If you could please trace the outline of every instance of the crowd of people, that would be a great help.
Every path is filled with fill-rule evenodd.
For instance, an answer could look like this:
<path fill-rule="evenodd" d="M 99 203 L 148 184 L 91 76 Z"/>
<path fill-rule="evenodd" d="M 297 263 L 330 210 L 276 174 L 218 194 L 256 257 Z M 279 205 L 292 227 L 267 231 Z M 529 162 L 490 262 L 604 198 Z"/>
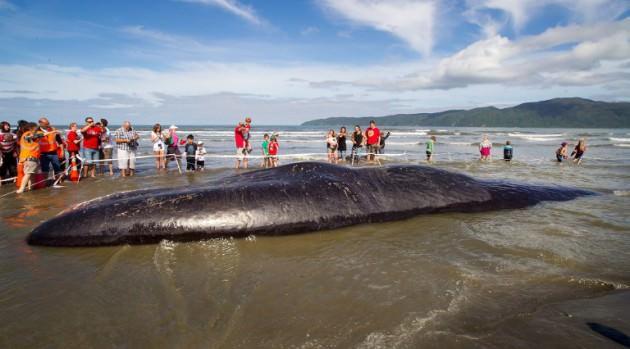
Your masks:
<path fill-rule="evenodd" d="M 125 121 L 120 128 L 112 132 L 106 119 L 96 120 L 92 117 L 86 117 L 83 127 L 73 122 L 65 133 L 53 127 L 47 118 L 43 117 L 36 123 L 20 120 L 14 131 L 6 120 L 0 123 L 0 178 L 4 180 L 19 178 L 18 173 L 23 173 L 17 193 L 21 193 L 30 185 L 33 174 L 42 173 L 57 181 L 62 181 L 69 166 L 83 169 L 78 176 L 95 177 L 98 172 L 110 176 L 114 176 L 114 160 L 122 177 L 134 176 L 140 137 L 129 121 Z M 378 155 L 384 153 L 385 143 L 391 132 L 382 133 L 373 119 L 364 132 L 358 124 L 350 135 L 345 127 L 341 127 L 338 132 L 330 128 L 326 137 L 327 158 L 329 163 L 338 163 L 342 161 L 357 162 L 359 157 L 367 159 L 368 163 L 379 163 Z M 203 141 L 196 141 L 192 133 L 182 140 L 177 133 L 178 127 L 173 124 L 165 131 L 159 123 L 153 126 L 150 136 L 156 170 L 166 170 L 171 162 L 175 162 L 180 169 L 180 159 L 185 163 L 186 171 L 204 171 L 206 152 Z M 252 149 L 251 124 L 252 120 L 248 117 L 234 128 L 236 168 L 247 168 Z M 261 145 L 261 167 L 266 168 L 278 167 L 279 133 L 264 134 Z M 586 149 L 586 142 L 581 138 L 569 156 L 567 142 L 563 142 L 556 152 L 556 161 L 561 162 L 572 157 L 573 162 L 580 164 Z M 479 143 L 480 161 L 491 160 L 492 143 L 486 134 Z M 432 134 L 426 142 L 426 162 L 433 163 L 437 139 Z M 503 147 L 503 159 L 510 162 L 513 158 L 514 150 L 511 141 L 507 141 Z M 352 147 L 348 156 L 348 138 Z M 183 146 L 183 154 L 179 146 Z"/>

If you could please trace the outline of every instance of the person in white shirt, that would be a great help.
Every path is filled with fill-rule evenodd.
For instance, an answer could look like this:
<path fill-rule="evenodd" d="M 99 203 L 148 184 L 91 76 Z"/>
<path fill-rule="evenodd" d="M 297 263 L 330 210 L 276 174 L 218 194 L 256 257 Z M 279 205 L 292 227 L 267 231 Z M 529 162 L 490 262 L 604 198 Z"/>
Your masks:
<path fill-rule="evenodd" d="M 205 157 L 206 151 L 202 141 L 199 141 L 195 156 L 196 160 L 196 167 L 198 171 L 202 171 L 204 170 L 205 162 Z"/>

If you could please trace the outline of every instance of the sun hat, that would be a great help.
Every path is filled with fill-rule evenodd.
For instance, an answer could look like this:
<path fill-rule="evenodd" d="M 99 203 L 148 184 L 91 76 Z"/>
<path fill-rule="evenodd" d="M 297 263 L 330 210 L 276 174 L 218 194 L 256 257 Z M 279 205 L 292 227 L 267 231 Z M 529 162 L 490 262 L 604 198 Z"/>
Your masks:
<path fill-rule="evenodd" d="M 178 127 L 173 124 L 173 125 L 170 126 L 169 129 L 178 129 Z"/>

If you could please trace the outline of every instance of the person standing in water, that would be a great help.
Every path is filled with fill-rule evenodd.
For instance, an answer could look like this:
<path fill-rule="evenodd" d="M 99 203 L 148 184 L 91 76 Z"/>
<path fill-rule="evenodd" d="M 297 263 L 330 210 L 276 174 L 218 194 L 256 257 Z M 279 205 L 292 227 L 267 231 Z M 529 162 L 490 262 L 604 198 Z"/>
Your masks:
<path fill-rule="evenodd" d="M 503 149 L 503 153 L 504 157 L 503 156 L 504 161 L 508 162 L 512 160 L 513 154 L 513 148 L 510 141 L 508 140 L 505 145 Z"/>
<path fill-rule="evenodd" d="M 107 161 L 102 162 L 100 168 L 101 173 L 104 173 L 104 167 L 108 166 L 110 176 L 113 176 L 113 163 L 112 159 L 113 151 L 113 143 L 110 131 L 108 127 L 108 120 L 101 118 L 101 126 L 103 130 L 101 137 L 101 143 L 102 147 L 100 155 L 101 159 L 105 160 Z"/>
<path fill-rule="evenodd" d="M 156 157 L 155 159 L 156 163 L 156 167 L 158 170 L 166 168 L 165 161 L 165 148 L 166 146 L 164 142 L 164 135 L 160 124 L 156 123 L 153 128 L 151 134 L 151 139 L 153 146 L 153 152 Z"/>
<path fill-rule="evenodd" d="M 479 146 L 480 154 L 480 159 L 481 161 L 485 161 L 490 159 L 491 153 L 492 144 L 489 140 L 487 135 L 484 134 L 483 137 L 482 141 Z"/>
<path fill-rule="evenodd" d="M 66 148 L 68 152 L 68 157 L 71 161 L 73 157 L 76 162 L 77 166 L 82 162 L 78 159 L 79 157 L 80 145 L 82 140 L 82 136 L 78 129 L 78 124 L 74 122 L 69 125 L 70 129 L 67 134 L 66 139 Z"/>
<path fill-rule="evenodd" d="M 269 142 L 268 150 L 270 158 L 270 167 L 277 167 L 278 165 L 278 152 L 279 150 L 278 135 L 274 133 L 271 137 L 270 144 Z"/>
<path fill-rule="evenodd" d="M 236 169 L 241 168 L 241 162 L 244 168 L 248 168 L 247 149 L 247 144 L 244 138 L 244 133 L 247 132 L 246 125 L 242 122 L 240 122 L 234 130 L 235 143 L 236 149 Z"/>
<path fill-rule="evenodd" d="M 338 157 L 336 156 L 337 146 L 338 146 L 336 136 L 334 130 L 330 129 L 328 133 L 326 141 L 327 149 L 328 162 L 331 163 L 337 163 L 336 158 Z"/>
<path fill-rule="evenodd" d="M 263 136 L 263 141 L 261 145 L 262 149 L 262 152 L 263 160 L 260 167 L 264 168 L 268 168 L 270 167 L 269 148 L 269 134 L 265 133 Z"/>
<path fill-rule="evenodd" d="M 568 155 L 567 142 L 562 142 L 560 146 L 561 147 L 556 150 L 556 158 L 558 163 L 561 163 L 563 160 L 568 158 Z"/>
<path fill-rule="evenodd" d="M 124 121 L 122 127 L 117 130 L 114 137 L 117 145 L 117 156 L 120 170 L 123 177 L 129 176 L 133 176 L 135 172 L 136 154 L 138 146 L 139 135 L 137 133 L 131 126 L 130 121 Z"/>
<path fill-rule="evenodd" d="M 205 156 L 207 153 L 205 149 L 204 144 L 201 140 L 197 144 L 198 146 L 195 155 L 197 170 L 200 171 L 204 171 L 205 165 Z"/>
<path fill-rule="evenodd" d="M 346 142 L 347 130 L 345 126 L 344 126 L 342 127 L 341 127 L 339 132 L 337 136 L 337 145 L 338 157 L 341 161 L 345 161 L 345 159 L 347 148 Z"/>
<path fill-rule="evenodd" d="M 91 173 L 90 177 L 95 177 L 96 173 L 96 161 L 100 161 L 100 140 L 103 132 L 102 128 L 96 125 L 93 117 L 88 117 L 85 119 L 86 125 L 81 130 L 83 138 L 83 157 L 85 160 L 83 165 L 84 171 L 83 177 L 87 177 L 88 172 Z"/>
<path fill-rule="evenodd" d="M 581 164 L 582 158 L 586 150 L 586 143 L 584 138 L 583 138 L 578 141 L 578 142 L 570 156 L 573 156 L 573 162 L 578 164 L 579 165 Z"/>
<path fill-rule="evenodd" d="M 187 137 L 187 143 L 185 144 L 186 164 L 187 162 L 186 171 L 195 171 L 196 169 L 196 154 L 198 147 L 194 140 L 194 136 L 190 133 Z"/>
<path fill-rule="evenodd" d="M 5 179 L 12 178 L 17 176 L 17 153 L 18 149 L 17 144 L 18 140 L 17 135 L 11 132 L 11 127 L 9 123 L 4 120 L 0 125 L 0 150 L 2 157 L 0 169 L 0 179 Z"/>
<path fill-rule="evenodd" d="M 23 193 L 27 186 L 31 187 L 31 176 L 39 172 L 40 164 L 40 145 L 38 140 L 46 136 L 42 133 L 34 133 L 38 125 L 34 123 L 29 123 L 23 126 L 23 132 L 20 139 L 20 148 L 19 161 L 23 167 L 24 175 L 21 181 L 20 186 L 16 193 L 20 194 Z"/>
<path fill-rule="evenodd" d="M 61 164 L 59 158 L 59 152 L 58 148 L 63 148 L 64 144 L 59 131 L 51 126 L 47 118 L 43 117 L 39 119 L 39 127 L 36 132 L 42 134 L 42 136 L 39 140 L 40 150 L 40 164 L 42 172 L 48 176 L 51 164 L 53 169 L 53 178 L 62 173 Z"/>
<path fill-rule="evenodd" d="M 179 138 L 176 132 L 177 132 L 178 127 L 174 125 L 170 125 L 169 129 L 164 138 L 164 142 L 167 147 L 167 154 L 165 164 L 165 168 L 167 168 L 169 162 L 173 160 L 179 163 L 181 154 L 179 147 Z"/>
<path fill-rule="evenodd" d="M 432 135 L 426 143 L 426 160 L 428 163 L 432 163 L 433 161 L 434 145 L 436 141 L 436 136 L 434 135 Z"/>
<path fill-rule="evenodd" d="M 381 136 L 380 131 L 376 125 L 376 122 L 372 119 L 369 126 L 366 130 L 365 134 L 368 156 L 368 162 L 373 162 L 377 160 L 376 155 L 379 151 L 381 140 Z"/>
<path fill-rule="evenodd" d="M 364 136 L 362 131 L 359 125 L 355 125 L 355 129 L 353 133 L 352 132 L 351 140 L 353 144 L 351 152 L 352 163 L 354 164 L 355 160 L 357 163 L 359 159 L 358 154 L 361 149 L 362 149 L 364 142 Z"/>

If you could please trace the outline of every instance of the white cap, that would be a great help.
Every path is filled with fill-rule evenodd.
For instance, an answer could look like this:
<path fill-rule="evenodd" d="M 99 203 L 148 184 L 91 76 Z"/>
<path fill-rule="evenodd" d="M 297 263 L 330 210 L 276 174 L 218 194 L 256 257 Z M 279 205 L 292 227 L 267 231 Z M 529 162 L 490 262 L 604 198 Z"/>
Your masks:
<path fill-rule="evenodd" d="M 172 125 L 168 128 L 171 129 L 178 129 L 178 127 L 174 125 Z"/>
<path fill-rule="evenodd" d="M 199 141 L 198 144 L 199 145 L 201 145 L 205 143 L 203 141 Z"/>

